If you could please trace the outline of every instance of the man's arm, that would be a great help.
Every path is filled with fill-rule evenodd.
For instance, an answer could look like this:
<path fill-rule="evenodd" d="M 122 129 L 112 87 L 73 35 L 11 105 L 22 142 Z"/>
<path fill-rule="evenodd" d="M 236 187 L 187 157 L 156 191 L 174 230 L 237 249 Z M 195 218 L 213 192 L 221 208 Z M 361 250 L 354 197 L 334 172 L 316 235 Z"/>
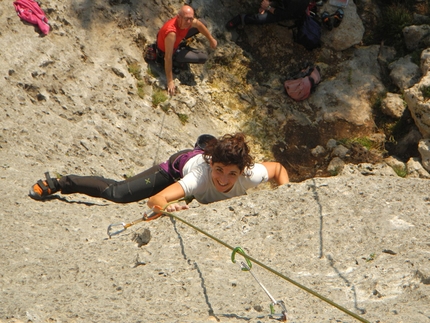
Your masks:
<path fill-rule="evenodd" d="M 193 23 L 193 27 L 197 28 L 201 34 L 202 34 L 209 40 L 210 46 L 211 48 L 215 49 L 217 46 L 217 42 L 216 40 L 211 34 L 205 25 L 197 19 L 194 19 Z"/>
<path fill-rule="evenodd" d="M 276 162 L 263 162 L 262 164 L 267 168 L 269 180 L 274 179 L 277 184 L 281 185 L 285 184 L 289 182 L 289 178 L 288 174 L 286 170 L 280 163 Z"/>
<path fill-rule="evenodd" d="M 262 14 L 263 14 L 267 11 L 273 14 L 274 14 L 275 9 L 276 8 L 272 7 L 272 3 L 268 0 L 262 0 L 261 4 L 260 5 L 259 13 Z"/>
<path fill-rule="evenodd" d="M 165 37 L 165 50 L 164 61 L 165 71 L 167 82 L 167 88 L 168 92 L 171 96 L 175 94 L 175 87 L 173 77 L 173 73 L 172 68 L 173 64 L 173 60 L 174 44 L 176 40 L 176 34 L 172 32 Z"/>

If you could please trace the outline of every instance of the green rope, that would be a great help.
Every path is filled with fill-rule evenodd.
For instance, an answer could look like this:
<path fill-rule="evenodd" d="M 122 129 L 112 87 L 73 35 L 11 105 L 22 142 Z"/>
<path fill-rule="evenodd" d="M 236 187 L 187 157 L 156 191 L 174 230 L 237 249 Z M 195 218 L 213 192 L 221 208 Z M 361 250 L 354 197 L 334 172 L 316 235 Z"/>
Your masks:
<path fill-rule="evenodd" d="M 237 253 L 242 255 L 246 259 L 248 259 L 253 262 L 257 264 L 267 270 L 289 282 L 296 286 L 320 299 L 333 306 L 345 313 L 364 323 L 371 323 L 358 315 L 339 305 L 327 298 L 314 291 L 299 283 L 289 278 L 255 259 L 250 256 L 245 254 L 242 249 L 238 249 L 229 245 L 221 240 L 215 237 L 201 229 L 172 213 L 164 211 L 160 212 L 164 214 L 174 218 L 178 220 L 191 227 L 197 231 L 205 235 L 221 244 L 227 248 Z"/>

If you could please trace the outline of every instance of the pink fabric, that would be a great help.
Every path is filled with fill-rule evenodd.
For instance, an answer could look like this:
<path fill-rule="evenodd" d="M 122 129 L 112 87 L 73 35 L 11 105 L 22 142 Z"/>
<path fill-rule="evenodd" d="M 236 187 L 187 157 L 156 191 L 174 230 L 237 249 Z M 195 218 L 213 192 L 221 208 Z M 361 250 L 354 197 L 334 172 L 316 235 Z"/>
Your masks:
<path fill-rule="evenodd" d="M 26 21 L 39 27 L 43 34 L 47 35 L 50 30 L 50 26 L 48 25 L 48 21 L 43 10 L 39 6 L 37 2 L 32 0 L 18 0 L 13 3 L 16 11 L 18 15 L 21 19 Z"/>

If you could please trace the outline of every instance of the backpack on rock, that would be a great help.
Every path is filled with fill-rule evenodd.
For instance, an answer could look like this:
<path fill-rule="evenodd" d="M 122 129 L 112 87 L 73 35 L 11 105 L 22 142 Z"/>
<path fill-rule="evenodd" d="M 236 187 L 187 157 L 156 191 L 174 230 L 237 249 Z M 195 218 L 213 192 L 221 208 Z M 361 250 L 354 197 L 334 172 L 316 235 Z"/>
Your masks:
<path fill-rule="evenodd" d="M 296 101 L 301 101 L 307 99 L 314 90 L 321 80 L 321 76 L 319 67 L 311 65 L 301 71 L 291 79 L 284 81 L 284 87 L 287 93 L 290 97 Z"/>
<path fill-rule="evenodd" d="M 313 11 L 307 10 L 307 13 L 304 18 L 295 23 L 296 24 L 289 28 L 293 28 L 293 37 L 294 41 L 304 46 L 308 50 L 312 50 L 321 46 L 321 26 L 317 15 Z"/>

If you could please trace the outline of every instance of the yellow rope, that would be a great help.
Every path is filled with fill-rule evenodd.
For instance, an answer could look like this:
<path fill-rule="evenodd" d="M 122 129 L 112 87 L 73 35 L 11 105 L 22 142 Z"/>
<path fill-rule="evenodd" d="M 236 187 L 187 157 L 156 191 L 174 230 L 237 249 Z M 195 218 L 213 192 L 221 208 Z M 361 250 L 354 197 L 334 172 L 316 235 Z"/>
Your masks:
<path fill-rule="evenodd" d="M 201 229 L 188 222 L 176 215 L 172 213 L 165 211 L 161 211 L 162 214 L 167 215 L 176 219 L 191 227 L 197 231 L 209 237 L 214 240 L 233 251 L 235 251 L 240 254 L 245 258 L 257 264 L 267 270 L 289 282 L 296 286 L 320 299 L 333 306 L 345 313 L 364 323 L 370 323 L 370 322 L 340 305 L 323 296 L 318 293 L 295 281 L 291 279 L 264 264 L 250 256 L 245 254 L 241 249 L 237 249 L 231 246 Z"/>

